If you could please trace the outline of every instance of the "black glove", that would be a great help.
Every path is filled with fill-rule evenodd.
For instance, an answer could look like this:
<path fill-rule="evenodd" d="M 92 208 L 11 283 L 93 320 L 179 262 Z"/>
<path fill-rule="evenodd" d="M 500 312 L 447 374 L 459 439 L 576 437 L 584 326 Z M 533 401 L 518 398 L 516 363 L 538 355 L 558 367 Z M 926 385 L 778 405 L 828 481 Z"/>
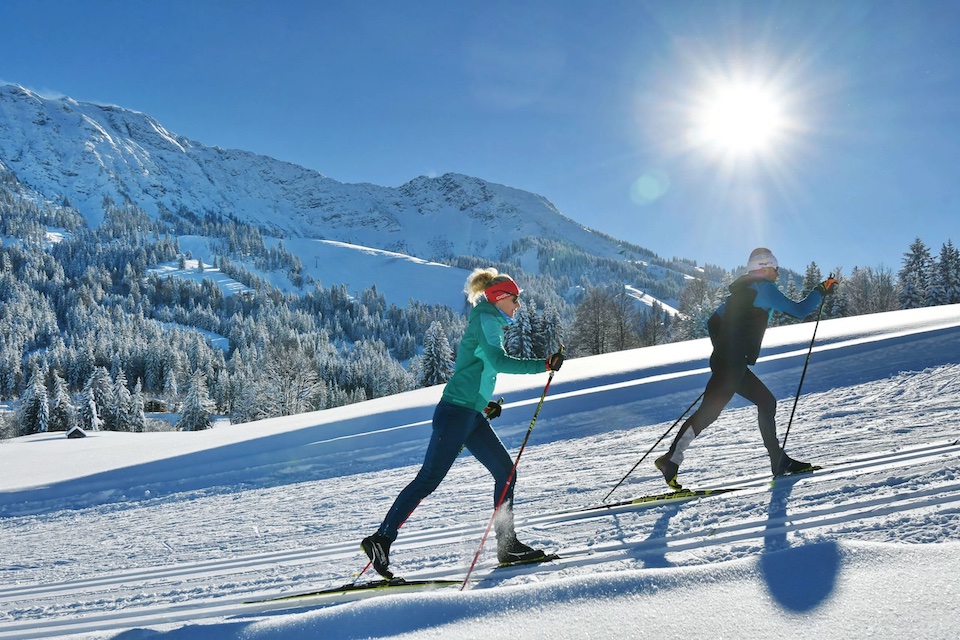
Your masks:
<path fill-rule="evenodd" d="M 492 420 L 501 415 L 503 398 L 500 398 L 497 402 L 491 401 L 484 410 L 484 414 L 487 420 Z"/>
<path fill-rule="evenodd" d="M 823 295 L 829 295 L 834 293 L 838 285 L 838 281 L 831 276 L 822 282 L 816 285 L 815 289 Z"/>
<path fill-rule="evenodd" d="M 558 351 L 547 358 L 546 363 L 546 368 L 551 371 L 559 371 L 562 365 L 564 360 L 564 356 L 562 351 Z"/>

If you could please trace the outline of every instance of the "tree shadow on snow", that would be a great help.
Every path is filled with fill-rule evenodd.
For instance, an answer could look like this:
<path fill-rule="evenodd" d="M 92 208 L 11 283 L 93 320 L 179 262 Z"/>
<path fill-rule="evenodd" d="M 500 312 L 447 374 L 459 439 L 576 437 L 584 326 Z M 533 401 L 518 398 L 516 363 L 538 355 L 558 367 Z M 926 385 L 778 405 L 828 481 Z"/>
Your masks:
<path fill-rule="evenodd" d="M 826 602 L 834 591 L 841 566 L 841 559 L 838 545 L 833 541 L 791 547 L 787 537 L 789 532 L 795 529 L 788 518 L 787 505 L 796 479 L 778 478 L 776 487 L 772 491 L 764 540 L 764 551 L 759 560 L 759 568 L 770 594 L 776 602 L 789 611 L 796 613 L 809 612 Z"/>

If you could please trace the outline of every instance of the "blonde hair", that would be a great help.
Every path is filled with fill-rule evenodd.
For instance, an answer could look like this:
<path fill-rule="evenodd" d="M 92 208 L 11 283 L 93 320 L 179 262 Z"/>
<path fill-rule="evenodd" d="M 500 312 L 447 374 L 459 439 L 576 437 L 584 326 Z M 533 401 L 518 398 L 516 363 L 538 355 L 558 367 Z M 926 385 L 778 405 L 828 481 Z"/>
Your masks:
<path fill-rule="evenodd" d="M 506 274 L 501 274 L 493 267 L 486 268 L 475 268 L 467 279 L 464 288 L 464 292 L 467 296 L 468 301 L 475 306 L 485 290 L 492 285 L 507 281 L 513 281 L 512 277 Z"/>

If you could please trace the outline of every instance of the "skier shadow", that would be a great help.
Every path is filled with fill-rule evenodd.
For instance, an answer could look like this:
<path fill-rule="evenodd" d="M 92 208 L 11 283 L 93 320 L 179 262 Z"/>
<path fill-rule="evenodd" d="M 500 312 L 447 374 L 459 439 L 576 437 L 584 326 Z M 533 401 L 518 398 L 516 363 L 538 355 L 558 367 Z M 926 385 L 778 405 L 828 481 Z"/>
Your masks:
<path fill-rule="evenodd" d="M 831 541 L 792 546 L 787 537 L 789 532 L 797 528 L 790 520 L 787 514 L 788 499 L 798 478 L 778 478 L 772 492 L 764 538 L 764 551 L 759 558 L 759 570 L 773 599 L 787 610 L 797 613 L 809 612 L 826 601 L 834 590 L 841 567 L 841 555 L 837 544 Z"/>
<path fill-rule="evenodd" d="M 666 541 L 668 537 L 670 519 L 677 515 L 683 506 L 682 502 L 676 504 L 664 505 L 663 512 L 653 524 L 649 535 L 644 542 L 629 555 L 635 559 L 642 561 L 645 568 L 668 568 L 676 565 L 666 558 L 667 546 Z"/>
<path fill-rule="evenodd" d="M 772 599 L 785 609 L 795 613 L 809 612 L 826 602 L 834 590 L 841 567 L 841 557 L 837 543 L 830 541 L 792 547 L 787 537 L 789 532 L 796 529 L 787 515 L 787 508 L 796 478 L 778 478 L 776 486 L 772 491 L 763 541 L 764 550 L 758 561 L 758 570 Z M 637 560 L 642 561 L 645 568 L 668 568 L 676 565 L 666 558 L 669 521 L 686 505 L 679 503 L 667 506 L 653 525 L 646 540 L 635 548 L 630 555 Z"/>

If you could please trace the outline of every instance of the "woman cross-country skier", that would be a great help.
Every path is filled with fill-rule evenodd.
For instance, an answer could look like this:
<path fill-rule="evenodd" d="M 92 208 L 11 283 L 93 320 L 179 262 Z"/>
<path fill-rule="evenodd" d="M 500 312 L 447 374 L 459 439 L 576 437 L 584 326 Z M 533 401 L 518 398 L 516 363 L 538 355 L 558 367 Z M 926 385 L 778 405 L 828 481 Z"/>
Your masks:
<path fill-rule="evenodd" d="M 447 383 L 433 415 L 431 436 L 422 467 L 415 478 L 401 491 L 376 532 L 360 541 L 376 572 L 389 580 L 394 576 L 389 567 L 389 548 L 397 537 L 399 528 L 423 499 L 435 490 L 448 472 L 462 448 L 466 447 L 490 472 L 495 479 L 494 506 L 506 488 L 506 494 L 495 522 L 499 562 L 504 563 L 535 561 L 546 556 L 543 551 L 534 549 L 518 541 L 514 530 L 512 506 L 516 475 L 508 482 L 513 460 L 488 422 L 500 414 L 500 404 L 491 401 L 498 372 L 517 374 L 529 374 L 560 370 L 564 357 L 560 351 L 545 359 L 514 358 L 505 354 L 503 330 L 512 320 L 521 303 L 519 297 L 521 291 L 511 277 L 492 268 L 474 270 L 467 280 L 464 291 L 473 306 L 466 330 L 459 345 L 453 375 Z"/>
<path fill-rule="evenodd" d="M 801 320 L 817 309 L 825 295 L 833 293 L 838 281 L 831 277 L 817 285 L 803 301 L 797 302 L 786 297 L 775 284 L 779 276 L 778 261 L 768 248 L 756 248 L 750 256 L 746 273 L 729 286 L 730 294 L 709 319 L 708 326 L 713 352 L 710 358 L 711 376 L 706 386 L 701 406 L 682 426 L 667 453 L 656 459 L 655 464 L 669 486 L 678 490 L 682 488 L 677 479 L 678 469 L 691 442 L 716 419 L 735 393 L 757 405 L 760 432 L 770 459 L 772 473 L 776 476 L 813 469 L 812 464 L 791 459 L 780 446 L 775 425 L 776 399 L 749 367 L 757 362 L 765 330 L 774 311 L 779 311 Z"/>

